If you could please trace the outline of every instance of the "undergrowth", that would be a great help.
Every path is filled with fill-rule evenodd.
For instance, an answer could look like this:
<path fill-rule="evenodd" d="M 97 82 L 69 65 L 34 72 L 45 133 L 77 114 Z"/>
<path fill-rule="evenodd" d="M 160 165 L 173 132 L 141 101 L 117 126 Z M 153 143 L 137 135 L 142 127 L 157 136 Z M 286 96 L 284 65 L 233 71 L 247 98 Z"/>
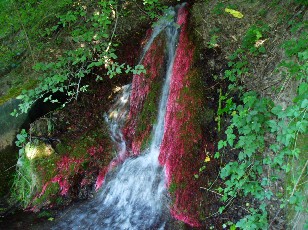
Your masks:
<path fill-rule="evenodd" d="M 241 47 L 234 52 L 229 58 L 229 69 L 225 71 L 224 79 L 230 81 L 226 92 L 220 93 L 219 106 L 217 114 L 220 127 L 221 116 L 230 116 L 230 123 L 225 131 L 226 138 L 218 142 L 218 150 L 215 154 L 215 158 L 224 157 L 222 153 L 227 149 L 238 152 L 237 160 L 228 163 L 220 170 L 220 177 L 225 185 L 216 189 L 222 195 L 221 201 L 225 204 L 219 209 L 219 214 L 232 205 L 234 199 L 241 197 L 246 199 L 246 215 L 236 223 L 229 223 L 234 230 L 236 226 L 241 229 L 266 229 L 270 228 L 274 220 L 269 220 L 269 209 L 268 205 L 272 202 L 279 202 L 281 212 L 307 212 L 307 198 L 304 191 L 308 189 L 307 184 L 307 167 L 308 163 L 306 147 L 298 144 L 298 139 L 304 138 L 307 142 L 307 131 L 308 123 L 307 119 L 308 99 L 308 35 L 305 22 L 295 25 L 302 30 L 298 39 L 294 39 L 284 42 L 283 46 L 286 56 L 285 60 L 277 67 L 284 79 L 284 84 L 278 89 L 278 93 L 282 92 L 288 82 L 293 81 L 298 85 L 296 95 L 288 106 L 283 107 L 270 98 L 261 97 L 257 92 L 246 89 L 241 83 L 243 76 L 249 72 L 249 55 L 257 56 L 267 51 L 260 41 L 266 36 L 268 29 L 266 25 L 254 25 L 249 28 L 243 38 Z M 275 190 L 272 185 L 281 180 L 285 182 L 283 192 Z M 235 102 L 233 95 L 238 95 L 239 99 Z M 254 199 L 254 204 L 249 203 Z"/>
<path fill-rule="evenodd" d="M 3 78 L 3 83 L 9 85 L 5 88 L 18 88 L 17 93 L 10 93 L 0 99 L 3 103 L 10 97 L 15 97 L 21 94 L 18 98 L 23 101 L 12 115 L 17 115 L 28 111 L 36 100 L 41 98 L 54 103 L 59 102 L 51 96 L 58 92 L 66 94 L 69 102 L 77 99 L 79 94 L 87 90 L 86 78 L 94 77 L 99 81 L 105 76 L 113 77 L 125 73 L 138 74 L 145 71 L 143 66 L 138 65 L 133 67 L 123 63 L 118 63 L 116 52 L 120 42 L 118 38 L 118 28 L 123 26 L 119 24 L 123 17 L 129 14 L 133 5 L 137 5 L 142 13 L 138 20 L 152 20 L 160 16 L 166 8 L 163 4 L 156 0 L 147 0 L 127 2 L 118 0 L 101 1 L 103 0 L 92 1 L 84 0 L 77 2 L 70 0 L 59 0 L 55 1 L 45 0 L 39 2 L 35 1 L 13 1 L 5 0 L 0 3 L 0 28 L 0 73 L 4 76 L 9 75 L 10 77 Z M 31 88 L 22 86 L 30 80 L 35 81 Z M 148 19 L 141 19 L 145 15 Z M 6 93 L 5 89 L 0 94 Z"/>

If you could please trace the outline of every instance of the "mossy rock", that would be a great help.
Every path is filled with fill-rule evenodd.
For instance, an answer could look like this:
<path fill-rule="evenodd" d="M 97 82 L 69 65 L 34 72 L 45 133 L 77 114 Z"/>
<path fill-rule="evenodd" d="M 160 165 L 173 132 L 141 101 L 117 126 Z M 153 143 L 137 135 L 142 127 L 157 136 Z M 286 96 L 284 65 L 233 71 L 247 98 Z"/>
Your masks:
<path fill-rule="evenodd" d="M 30 160 L 37 158 L 47 157 L 55 153 L 55 152 L 51 145 L 41 142 L 35 144 L 35 143 L 28 142 L 25 147 L 25 153 L 26 157 Z"/>

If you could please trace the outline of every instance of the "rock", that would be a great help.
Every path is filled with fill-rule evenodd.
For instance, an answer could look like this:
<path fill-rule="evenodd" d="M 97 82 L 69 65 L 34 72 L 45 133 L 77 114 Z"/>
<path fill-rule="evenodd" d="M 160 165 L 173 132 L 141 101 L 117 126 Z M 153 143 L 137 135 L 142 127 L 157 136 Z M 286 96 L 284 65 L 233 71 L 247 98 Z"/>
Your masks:
<path fill-rule="evenodd" d="M 52 119 L 49 119 L 44 117 L 37 120 L 30 125 L 30 133 L 35 136 L 49 136 L 53 130 L 54 129 L 54 125 Z"/>
<path fill-rule="evenodd" d="M 40 142 L 37 144 L 29 142 L 29 143 L 26 144 L 25 150 L 25 154 L 27 158 L 31 160 L 35 158 L 39 158 L 49 156 L 55 153 L 54 149 L 51 146 L 50 144 L 45 144 L 47 143 Z"/>

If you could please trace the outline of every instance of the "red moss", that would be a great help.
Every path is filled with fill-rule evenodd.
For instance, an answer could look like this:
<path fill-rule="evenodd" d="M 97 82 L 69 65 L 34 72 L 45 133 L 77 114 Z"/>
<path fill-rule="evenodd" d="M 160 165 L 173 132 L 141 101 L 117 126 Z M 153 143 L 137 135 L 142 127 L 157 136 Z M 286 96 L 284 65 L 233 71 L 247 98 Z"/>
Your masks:
<path fill-rule="evenodd" d="M 108 168 L 107 167 L 103 167 L 100 171 L 95 184 L 95 190 L 97 191 L 102 185 L 105 179 L 105 176 L 108 171 Z"/>
<path fill-rule="evenodd" d="M 40 194 L 39 193 L 38 197 L 41 197 L 45 192 L 50 183 L 50 181 L 49 181 L 47 182 L 46 182 L 42 188 L 42 190 Z"/>
<path fill-rule="evenodd" d="M 202 162 L 205 158 L 204 148 L 202 150 L 202 131 L 200 126 L 197 122 L 198 116 L 198 111 L 202 105 L 202 100 L 198 96 L 194 94 L 194 89 L 191 89 L 191 82 L 197 75 L 191 70 L 191 66 L 193 59 L 194 48 L 188 37 L 187 28 L 187 22 L 188 12 L 186 8 L 179 9 L 177 24 L 181 25 L 181 31 L 173 68 L 173 72 L 170 85 L 170 90 L 165 118 L 165 126 L 164 137 L 161 146 L 159 158 L 160 163 L 166 167 L 166 175 L 167 187 L 173 186 L 175 189 L 171 195 L 172 201 L 171 213 L 175 218 L 184 222 L 194 227 L 200 226 L 200 210 L 201 196 L 200 185 L 194 176 L 198 171 L 201 165 L 196 162 Z"/>
<path fill-rule="evenodd" d="M 65 175 L 58 175 L 56 176 L 50 181 L 54 183 L 58 183 L 60 187 L 61 191 L 60 195 L 67 195 L 70 187 L 70 185 L 68 181 L 68 178 L 65 177 Z"/>
<path fill-rule="evenodd" d="M 43 186 L 40 193 L 33 199 L 36 199 L 44 195 L 46 191 L 52 183 L 57 183 L 60 188 L 60 195 L 65 196 L 70 195 L 70 188 L 77 185 L 73 178 L 77 175 L 83 175 L 81 180 L 77 181 L 80 186 L 84 186 L 93 183 L 91 177 L 98 173 L 95 185 L 95 189 L 98 190 L 102 185 L 104 181 L 104 178 L 107 172 L 109 160 L 108 153 L 109 149 L 104 149 L 102 145 L 89 147 L 83 157 L 77 157 L 66 155 L 60 157 L 56 164 L 56 168 L 54 172 L 54 176 L 50 180 L 43 182 Z M 82 167 L 83 164 L 88 164 L 87 168 Z M 41 174 L 43 175 L 45 171 L 41 168 Z"/>
<path fill-rule="evenodd" d="M 99 173 L 97 179 L 96 178 L 95 188 L 96 192 L 101 187 L 104 181 L 106 173 L 108 172 L 108 165 L 104 166 L 102 165 L 106 165 L 101 161 L 105 159 L 105 151 L 104 149 L 101 145 L 97 147 L 94 146 L 89 148 L 88 151 L 89 155 L 91 156 L 90 165 L 91 168 L 99 168 Z"/>
<path fill-rule="evenodd" d="M 70 177 L 72 173 L 73 172 L 78 171 L 82 162 L 85 160 L 83 159 L 78 159 L 74 157 L 63 156 L 60 161 L 57 162 L 57 164 L 58 174 L 54 177 L 51 180 L 52 183 L 58 183 L 60 187 L 61 193 L 59 194 L 63 195 L 67 195 L 70 187 L 71 186 L 69 182 Z"/>
<path fill-rule="evenodd" d="M 141 121 L 140 116 L 144 107 L 144 103 L 145 103 L 151 89 L 153 88 L 152 85 L 161 75 L 161 71 L 163 67 L 164 61 L 164 48 L 162 36 L 158 36 L 153 42 L 153 43 L 145 55 L 143 60 L 141 64 L 145 67 L 147 74 L 134 75 L 132 85 L 132 90 L 130 98 L 130 109 L 127 123 L 123 130 L 123 133 L 127 143 L 127 147 L 130 152 L 134 155 L 140 155 L 141 146 L 145 138 L 149 137 L 153 125 L 149 122 L 147 123 L 147 127 L 144 128 L 142 132 L 138 132 L 138 130 L 144 121 Z"/>

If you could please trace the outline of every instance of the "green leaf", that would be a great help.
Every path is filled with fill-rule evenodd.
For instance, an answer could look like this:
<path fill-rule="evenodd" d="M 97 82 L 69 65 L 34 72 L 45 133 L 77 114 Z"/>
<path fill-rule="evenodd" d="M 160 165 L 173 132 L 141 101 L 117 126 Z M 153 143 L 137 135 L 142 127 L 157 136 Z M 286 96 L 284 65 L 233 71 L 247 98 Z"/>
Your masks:
<path fill-rule="evenodd" d="M 116 69 L 116 73 L 119 74 L 123 73 L 122 72 L 122 70 L 121 66 L 118 66 Z"/>
<path fill-rule="evenodd" d="M 306 94 L 308 91 L 308 84 L 304 82 L 305 83 L 301 83 L 298 88 L 298 94 L 301 95 Z"/>
<path fill-rule="evenodd" d="M 268 126 L 269 126 L 271 130 L 269 130 L 273 133 L 277 132 L 279 130 L 276 120 L 270 120 L 266 122 Z"/>
<path fill-rule="evenodd" d="M 227 142 L 222 140 L 221 139 L 218 143 L 218 150 L 222 149 L 222 148 L 227 146 Z"/>
<path fill-rule="evenodd" d="M 291 198 L 290 196 L 289 203 L 291 204 L 295 204 L 297 201 L 297 197 L 296 196 L 292 196 Z"/>
<path fill-rule="evenodd" d="M 272 113 L 278 116 L 278 118 L 281 118 L 283 115 L 282 107 L 279 105 L 274 107 L 271 109 L 271 111 Z"/>
<path fill-rule="evenodd" d="M 221 206 L 218 211 L 220 214 L 225 210 L 225 206 Z"/>
<path fill-rule="evenodd" d="M 301 108 L 306 109 L 308 108 L 308 99 L 304 99 L 301 104 Z"/>

